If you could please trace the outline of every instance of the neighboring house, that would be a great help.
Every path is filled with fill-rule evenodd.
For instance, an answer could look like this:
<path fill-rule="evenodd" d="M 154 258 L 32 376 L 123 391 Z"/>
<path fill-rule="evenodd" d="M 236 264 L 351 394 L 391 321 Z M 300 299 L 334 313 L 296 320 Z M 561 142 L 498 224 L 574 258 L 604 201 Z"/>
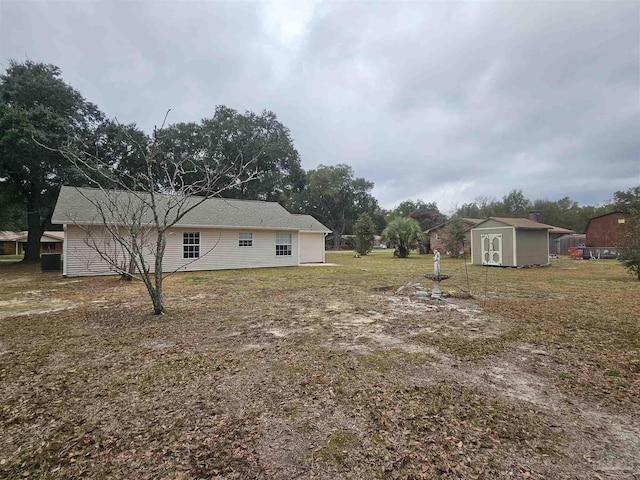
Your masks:
<path fill-rule="evenodd" d="M 506 266 L 517 267 L 535 265 L 549 265 L 549 226 L 525 218 L 505 218 L 491 217 L 471 228 L 471 242 L 472 248 L 471 253 L 472 263 L 476 265 Z"/>
<path fill-rule="evenodd" d="M 592 218 L 588 222 L 585 233 L 586 235 L 586 247 L 616 247 L 620 239 L 626 223 L 631 216 L 630 214 L 618 211 Z"/>
<path fill-rule="evenodd" d="M 21 255 L 25 252 L 28 236 L 28 231 L 15 232 L 9 231 L 0 231 L 0 255 Z M 40 240 L 40 253 L 62 253 L 63 237 L 65 233 L 54 231 L 45 231 Z"/>
<path fill-rule="evenodd" d="M 432 253 L 436 248 L 441 252 L 446 252 L 446 245 L 447 241 L 448 227 L 452 220 L 443 223 L 423 232 L 429 236 L 429 248 Z M 471 228 L 482 222 L 482 219 L 466 218 L 460 218 L 464 226 L 466 233 L 466 238 L 464 248 L 464 252 L 467 256 L 471 254 L 471 239 L 470 232 Z"/>
<path fill-rule="evenodd" d="M 212 198 L 205 201 L 186 215 L 174 226 L 167 231 L 166 244 L 163 267 L 164 271 L 187 271 L 292 266 L 307 263 L 325 262 L 324 237 L 331 231 L 309 215 L 293 215 L 278 203 L 273 202 Z M 64 225 L 64 251 L 63 276 L 82 276 L 116 273 L 89 244 L 95 242 L 111 243 L 94 205 L 87 198 L 96 199 L 105 198 L 100 189 L 65 187 L 61 190 L 52 218 L 52 223 Z M 125 192 L 116 192 L 118 201 L 126 205 L 136 201 L 135 197 Z"/>

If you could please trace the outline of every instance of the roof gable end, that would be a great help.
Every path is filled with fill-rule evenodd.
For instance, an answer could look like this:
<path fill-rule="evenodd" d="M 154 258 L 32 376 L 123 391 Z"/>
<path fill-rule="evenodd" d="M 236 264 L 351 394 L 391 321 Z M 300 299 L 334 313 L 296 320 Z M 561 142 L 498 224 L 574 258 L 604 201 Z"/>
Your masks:
<path fill-rule="evenodd" d="M 489 218 L 476 225 L 471 229 L 477 229 L 482 227 L 486 223 L 490 221 L 497 222 L 509 227 L 514 227 L 517 229 L 546 230 L 552 229 L 552 227 L 528 219 L 522 218 L 496 217 L 489 217 Z"/>

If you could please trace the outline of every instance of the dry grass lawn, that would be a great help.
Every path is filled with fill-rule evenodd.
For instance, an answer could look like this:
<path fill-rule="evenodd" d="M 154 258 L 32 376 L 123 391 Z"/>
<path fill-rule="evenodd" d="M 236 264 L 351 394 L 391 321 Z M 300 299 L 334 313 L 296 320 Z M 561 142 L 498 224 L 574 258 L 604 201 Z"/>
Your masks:
<path fill-rule="evenodd" d="M 109 278 L 64 279 L 29 266 L 0 264 L 0 478 L 47 478 L 400 479 L 519 478 L 542 479 L 640 479 L 640 284 L 614 261 L 553 260 L 551 268 L 505 269 L 467 266 L 460 260 L 443 259 L 442 271 L 453 277 L 442 285 L 451 296 L 444 303 L 418 298 L 412 285 L 397 293 L 398 287 L 414 283 L 431 286 L 423 275 L 432 269 L 431 257 L 392 258 L 390 250 L 357 259 L 347 252 L 327 254 L 334 266 L 177 274 L 166 280 L 166 315 L 154 317 L 142 285 Z"/>

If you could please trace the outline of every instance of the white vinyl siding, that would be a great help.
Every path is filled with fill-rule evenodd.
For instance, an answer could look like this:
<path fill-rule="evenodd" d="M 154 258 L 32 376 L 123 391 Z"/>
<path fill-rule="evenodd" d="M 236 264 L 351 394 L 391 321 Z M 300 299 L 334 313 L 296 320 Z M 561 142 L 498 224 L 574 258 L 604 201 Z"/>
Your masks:
<path fill-rule="evenodd" d="M 238 246 L 241 247 L 252 247 L 253 245 L 253 233 L 249 232 L 239 232 L 238 235 Z"/>
<path fill-rule="evenodd" d="M 108 254 L 109 258 L 116 259 L 118 264 L 124 268 L 128 266 L 129 257 L 122 247 L 118 244 L 108 235 L 104 235 L 104 226 L 93 226 L 90 230 L 91 234 L 90 239 L 86 231 L 76 225 L 67 225 L 65 231 L 64 256 L 64 274 L 70 276 L 87 276 L 116 274 L 116 270 L 104 260 L 100 256 L 91 245 L 95 245 Z M 149 248 L 145 255 L 145 261 L 153 271 L 154 256 Z"/>
<path fill-rule="evenodd" d="M 287 233 L 291 236 L 292 256 L 275 256 L 276 232 L 272 230 L 257 231 L 253 232 L 253 248 L 238 248 L 238 230 L 203 229 L 199 230 L 200 250 L 200 257 L 193 259 L 183 259 L 183 234 L 194 230 L 174 228 L 167 232 L 165 253 L 162 266 L 165 272 L 176 271 L 192 271 L 293 266 L 298 265 L 298 232 Z M 67 225 L 67 233 L 65 241 L 65 268 L 67 276 L 84 276 L 114 274 L 114 270 L 93 250 L 84 241 L 86 235 L 80 227 L 73 225 Z M 153 256 L 150 251 L 146 259 L 153 271 Z M 102 227 L 94 227 L 94 232 L 99 232 Z M 124 260 L 124 256 L 120 253 L 118 254 Z"/>
<path fill-rule="evenodd" d="M 280 233 L 276 233 L 275 256 L 292 256 L 293 249 L 292 246 L 292 233 Z"/>
<path fill-rule="evenodd" d="M 300 263 L 324 263 L 324 259 L 325 237 L 324 233 L 308 233 L 300 233 Z"/>
<path fill-rule="evenodd" d="M 214 229 L 200 229 L 200 245 L 201 257 L 185 266 L 185 261 L 182 257 L 181 244 L 183 229 L 176 228 L 168 232 L 163 268 L 166 271 L 180 270 L 187 271 L 273 267 L 298 265 L 297 232 L 290 233 L 292 240 L 292 256 L 275 256 L 276 232 L 272 230 L 259 230 L 253 232 L 253 248 L 238 248 L 238 230 Z"/>

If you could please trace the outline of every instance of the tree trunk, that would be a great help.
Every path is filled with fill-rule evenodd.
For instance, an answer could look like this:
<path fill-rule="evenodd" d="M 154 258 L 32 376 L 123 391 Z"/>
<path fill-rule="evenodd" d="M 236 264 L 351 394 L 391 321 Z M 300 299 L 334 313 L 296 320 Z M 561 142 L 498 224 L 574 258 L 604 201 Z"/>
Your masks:
<path fill-rule="evenodd" d="M 341 236 L 340 234 L 334 233 L 333 244 L 333 249 L 335 250 L 339 250 L 341 245 Z"/>
<path fill-rule="evenodd" d="M 345 228 L 344 216 L 343 214 L 343 219 L 338 232 L 337 229 L 333 232 L 334 234 L 334 250 L 338 250 L 341 248 L 342 242 L 342 235 L 344 234 Z"/>
<path fill-rule="evenodd" d="M 130 255 L 129 260 L 129 264 L 126 273 L 122 274 L 123 279 L 127 281 L 131 281 L 134 277 L 135 272 L 136 268 L 135 260 L 133 255 Z"/>
<path fill-rule="evenodd" d="M 407 258 L 408 256 L 408 251 L 407 247 L 403 245 L 399 245 L 398 248 L 399 258 Z"/>
<path fill-rule="evenodd" d="M 163 278 L 162 264 L 166 243 L 165 233 L 164 230 L 159 229 L 157 235 L 157 241 L 155 261 L 154 281 L 155 285 L 154 294 L 152 298 L 154 309 L 154 315 L 159 315 L 164 312 L 163 299 L 163 290 L 162 286 Z"/>
<path fill-rule="evenodd" d="M 42 229 L 40 221 L 40 207 L 38 199 L 39 198 L 31 196 L 27 201 L 28 223 L 28 237 L 27 244 L 25 249 L 23 262 L 28 263 L 35 263 L 40 261 L 40 240 L 42 236 Z"/>
<path fill-rule="evenodd" d="M 161 284 L 158 286 L 156 286 L 151 295 L 152 299 L 154 315 L 158 315 L 162 314 L 164 310 L 163 305 L 163 299 L 162 286 Z"/>

